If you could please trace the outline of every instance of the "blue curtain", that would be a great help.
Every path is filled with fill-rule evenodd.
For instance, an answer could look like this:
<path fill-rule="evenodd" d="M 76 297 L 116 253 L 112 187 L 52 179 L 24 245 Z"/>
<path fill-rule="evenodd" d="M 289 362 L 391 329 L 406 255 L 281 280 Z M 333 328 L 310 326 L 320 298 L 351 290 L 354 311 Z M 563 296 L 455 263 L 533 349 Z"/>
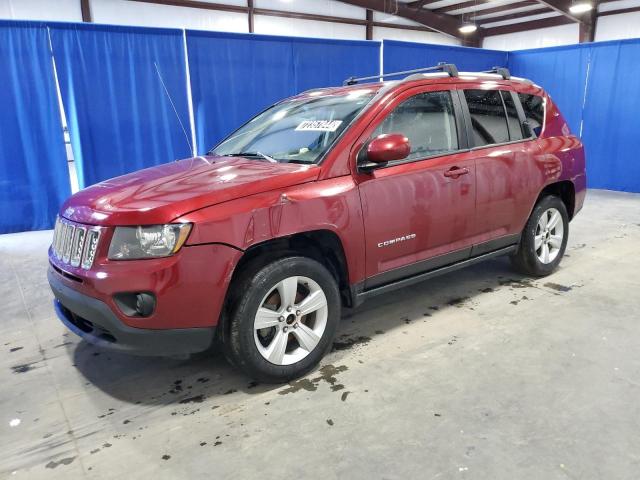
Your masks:
<path fill-rule="evenodd" d="M 391 40 L 383 40 L 383 63 L 385 73 L 407 70 L 436 65 L 441 62 L 454 63 L 460 71 L 478 71 L 487 70 L 496 66 L 507 66 L 507 52 L 465 47 L 423 44 Z"/>
<path fill-rule="evenodd" d="M 640 74 L 640 40 L 625 40 L 510 52 L 509 57 L 509 67 L 514 75 L 530 78 L 544 88 L 557 104 L 567 120 L 574 134 L 581 135 L 585 148 L 587 164 L 587 181 L 589 187 L 635 192 L 640 192 L 640 162 L 635 161 L 640 145 L 640 137 L 637 133 L 637 117 L 640 110 L 640 97 L 634 89 Z"/>
<path fill-rule="evenodd" d="M 580 135 L 582 116 L 582 107 L 587 77 L 587 69 L 591 50 L 589 44 L 510 52 L 508 65 L 513 75 L 528 78 L 543 87 L 559 107 L 574 134 Z"/>
<path fill-rule="evenodd" d="M 307 89 L 341 84 L 344 79 L 352 75 L 363 75 L 376 74 L 379 70 L 379 42 L 344 41 L 195 31 L 187 31 L 188 54 L 198 151 L 202 155 L 218 142 L 253 116 L 273 103 Z"/>
<path fill-rule="evenodd" d="M 51 29 L 52 44 L 80 185 L 84 187 L 109 178 L 176 159 L 191 156 L 191 133 L 188 109 L 183 35 L 181 30 L 77 24 L 52 24 Z"/>
<path fill-rule="evenodd" d="M 292 94 L 294 90 L 293 61 L 291 43 L 282 37 L 260 37 L 212 32 L 187 31 L 188 54 L 197 144 L 199 153 L 203 154 L 229 133 L 244 123 L 252 116 L 276 101 Z"/>
<path fill-rule="evenodd" d="M 60 204 L 70 195 L 70 188 L 63 133 L 54 79 L 46 26 L 41 23 L 0 21 L 0 233 L 6 233 L 51 228 Z"/>
<path fill-rule="evenodd" d="M 378 74 L 380 69 L 380 42 L 366 41 L 353 41 L 303 38 L 292 38 L 294 77 L 295 75 L 294 93 L 320 87 L 335 86 L 342 85 L 343 81 L 352 76 L 369 76 Z"/>
<path fill-rule="evenodd" d="M 584 113 L 583 140 L 587 154 L 587 165 L 588 183 L 590 187 L 633 192 L 640 192 L 640 162 L 637 157 L 640 150 L 640 123 L 638 119 L 640 108 L 640 93 L 637 87 L 640 76 L 640 40 L 591 43 L 591 62 Z"/>

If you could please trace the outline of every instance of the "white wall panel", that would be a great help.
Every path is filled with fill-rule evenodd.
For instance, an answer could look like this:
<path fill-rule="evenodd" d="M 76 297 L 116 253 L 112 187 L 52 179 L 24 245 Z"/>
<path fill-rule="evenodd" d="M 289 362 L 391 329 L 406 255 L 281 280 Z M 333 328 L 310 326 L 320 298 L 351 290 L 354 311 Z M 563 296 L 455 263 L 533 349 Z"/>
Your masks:
<path fill-rule="evenodd" d="M 499 50 L 517 50 L 535 48 L 558 46 L 578 43 L 579 37 L 579 28 L 577 24 L 569 24 L 542 29 L 485 37 L 483 44 L 483 48 Z"/>
<path fill-rule="evenodd" d="M 313 14 L 334 16 L 359 19 L 363 21 L 366 17 L 366 9 L 350 5 L 334 0 L 254 0 L 254 4 L 255 8 L 260 8 L 278 10 L 290 11 Z"/>
<path fill-rule="evenodd" d="M 595 41 L 601 41 L 621 39 L 632 38 L 640 38 L 640 12 L 633 12 L 624 14 L 599 17 L 596 28 Z"/>
<path fill-rule="evenodd" d="M 80 0 L 40 0 L 0 0 L 0 18 L 4 19 L 23 20 L 40 20 L 81 22 L 82 18 Z"/>
<path fill-rule="evenodd" d="M 97 23 L 159 27 L 181 28 L 201 30 L 210 30 L 248 33 L 248 24 L 247 15 L 243 13 L 224 12 L 211 10 L 152 4 L 122 0 L 91 0 L 91 9 L 93 21 Z"/>
<path fill-rule="evenodd" d="M 374 27 L 373 32 L 373 40 L 380 40 L 385 39 L 424 43 L 450 45 L 460 45 L 460 41 L 458 39 L 437 33 L 433 32 L 424 32 L 412 30 L 405 30 L 393 28 L 379 27 Z"/>
<path fill-rule="evenodd" d="M 366 32 L 365 26 L 332 23 L 328 22 L 304 20 L 258 15 L 254 16 L 254 27 L 255 33 L 262 34 L 324 38 L 365 40 Z"/>

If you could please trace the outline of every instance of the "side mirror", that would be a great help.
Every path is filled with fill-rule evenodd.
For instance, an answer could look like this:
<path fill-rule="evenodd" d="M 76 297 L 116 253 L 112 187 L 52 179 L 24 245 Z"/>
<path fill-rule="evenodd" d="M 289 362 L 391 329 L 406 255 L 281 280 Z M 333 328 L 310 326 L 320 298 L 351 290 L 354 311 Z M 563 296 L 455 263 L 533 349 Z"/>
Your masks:
<path fill-rule="evenodd" d="M 411 147 L 408 139 L 405 135 L 397 133 L 383 134 L 370 141 L 362 150 L 359 160 L 359 167 L 363 170 L 367 171 L 382 166 L 391 161 L 401 160 L 407 157 L 411 151 Z"/>

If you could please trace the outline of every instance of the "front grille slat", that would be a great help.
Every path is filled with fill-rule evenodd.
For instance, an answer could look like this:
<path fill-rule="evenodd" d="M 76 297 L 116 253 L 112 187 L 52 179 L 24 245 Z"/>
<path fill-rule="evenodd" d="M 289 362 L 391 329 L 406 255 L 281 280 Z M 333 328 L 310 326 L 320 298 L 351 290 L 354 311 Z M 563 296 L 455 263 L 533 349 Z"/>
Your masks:
<path fill-rule="evenodd" d="M 85 241 L 86 245 L 84 251 L 82 259 L 81 267 L 84 269 L 89 269 L 93 263 L 96 253 L 99 239 L 100 235 L 100 231 L 92 229 L 88 231 L 87 235 L 87 239 Z"/>
<path fill-rule="evenodd" d="M 67 223 L 63 223 L 61 227 L 60 233 L 60 237 L 57 250 L 56 255 L 59 260 L 62 260 L 63 256 L 64 248 L 65 243 L 67 234 L 67 230 L 69 226 Z"/>
<path fill-rule="evenodd" d="M 70 260 L 72 246 L 73 242 L 75 227 L 74 225 L 69 225 L 66 232 L 64 248 L 62 262 L 68 264 Z"/>
<path fill-rule="evenodd" d="M 64 239 L 66 227 L 66 224 L 60 221 L 58 228 L 58 232 L 56 236 L 56 241 L 54 247 L 54 253 L 56 258 L 60 259 L 62 255 L 61 254 L 61 250 Z"/>
<path fill-rule="evenodd" d="M 73 243 L 70 259 L 70 264 L 75 267 L 79 267 L 82 256 L 83 250 L 86 234 L 86 227 L 76 227 Z"/>
<path fill-rule="evenodd" d="M 60 220 L 58 216 L 56 216 L 54 231 L 52 243 L 52 248 L 55 254 L 56 247 L 60 225 Z"/>
<path fill-rule="evenodd" d="M 68 264 L 74 267 L 80 267 L 86 270 L 90 269 L 94 262 L 98 246 L 100 235 L 100 228 L 71 223 L 65 219 L 57 217 L 52 246 L 54 256 L 63 263 Z"/>

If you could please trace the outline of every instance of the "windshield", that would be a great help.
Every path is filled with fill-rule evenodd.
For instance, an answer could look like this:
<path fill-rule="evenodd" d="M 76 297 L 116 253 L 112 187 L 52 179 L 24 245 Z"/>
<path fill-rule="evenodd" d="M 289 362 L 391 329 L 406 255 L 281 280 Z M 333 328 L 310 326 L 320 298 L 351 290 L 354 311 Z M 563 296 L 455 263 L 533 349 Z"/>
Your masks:
<path fill-rule="evenodd" d="M 254 118 L 232 134 L 211 152 L 221 156 L 242 156 L 261 160 L 297 163 L 317 163 L 335 140 L 371 99 L 375 93 L 369 90 L 356 90 L 346 94 L 292 100 L 277 104 Z"/>

